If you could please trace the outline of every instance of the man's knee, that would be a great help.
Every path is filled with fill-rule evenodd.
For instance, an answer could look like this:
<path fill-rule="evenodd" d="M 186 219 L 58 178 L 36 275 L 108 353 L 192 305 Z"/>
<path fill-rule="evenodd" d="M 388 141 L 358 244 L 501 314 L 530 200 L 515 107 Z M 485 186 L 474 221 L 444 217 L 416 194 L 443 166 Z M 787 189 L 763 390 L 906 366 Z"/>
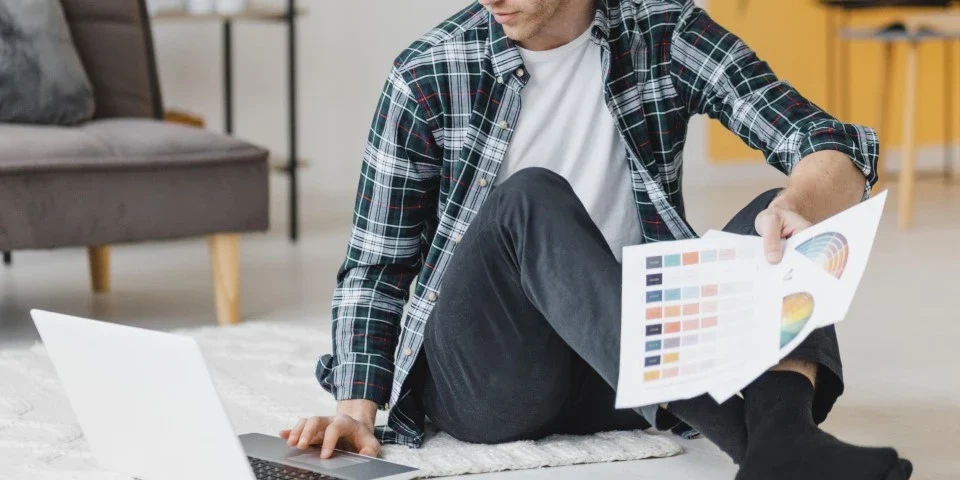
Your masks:
<path fill-rule="evenodd" d="M 500 188 L 508 188 L 519 187 L 525 190 L 531 188 L 543 187 L 548 188 L 559 186 L 569 186 L 569 184 L 563 176 L 551 170 L 541 167 L 528 167 L 515 172 L 502 183 Z"/>
<path fill-rule="evenodd" d="M 582 204 L 568 181 L 559 174 L 541 167 L 533 167 L 520 170 L 512 175 L 492 192 L 481 212 L 482 216 L 492 216 L 502 221 L 507 221 L 511 218 L 531 218 L 540 221 L 549 220 L 554 212 L 568 215 L 578 207 L 582 209 Z"/>
<path fill-rule="evenodd" d="M 784 188 L 775 188 L 766 191 L 757 196 L 749 205 L 759 211 L 766 209 L 769 205 L 779 194 Z"/>
<path fill-rule="evenodd" d="M 498 197 L 503 201 L 520 201 L 531 200 L 538 201 L 558 200 L 570 197 L 576 198 L 576 195 L 568 181 L 560 175 L 548 169 L 540 167 L 530 167 L 518 171 L 497 187 L 492 195 Z"/>
<path fill-rule="evenodd" d="M 758 235 L 755 226 L 755 222 L 757 215 L 769 207 L 770 204 L 782 190 L 781 188 L 775 188 L 762 193 L 754 199 L 734 216 L 722 230 L 726 232 L 747 235 Z"/>

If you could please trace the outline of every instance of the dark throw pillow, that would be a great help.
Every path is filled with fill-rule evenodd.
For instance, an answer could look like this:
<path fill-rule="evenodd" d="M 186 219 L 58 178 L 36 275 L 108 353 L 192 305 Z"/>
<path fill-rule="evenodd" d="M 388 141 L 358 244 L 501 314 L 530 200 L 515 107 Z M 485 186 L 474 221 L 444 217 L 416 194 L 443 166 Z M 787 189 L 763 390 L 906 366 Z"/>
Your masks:
<path fill-rule="evenodd" d="M 93 116 L 95 105 L 92 88 L 71 38 L 69 29 L 59 0 L 0 0 L 0 122 L 60 125 L 72 125 L 88 120 Z"/>

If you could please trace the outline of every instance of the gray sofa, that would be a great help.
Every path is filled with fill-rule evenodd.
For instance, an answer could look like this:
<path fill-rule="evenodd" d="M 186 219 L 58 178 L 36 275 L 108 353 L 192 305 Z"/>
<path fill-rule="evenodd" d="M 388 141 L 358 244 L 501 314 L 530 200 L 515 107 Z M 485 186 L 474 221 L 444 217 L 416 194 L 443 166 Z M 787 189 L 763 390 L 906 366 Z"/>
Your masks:
<path fill-rule="evenodd" d="M 143 0 L 62 0 L 76 47 L 93 86 L 96 102 L 95 119 L 75 127 L 0 124 L 0 250 L 37 249 L 87 245 L 94 292 L 109 291 L 109 244 L 209 235 L 218 322 L 235 324 L 239 319 L 238 233 L 265 230 L 268 226 L 268 172 L 267 151 L 234 138 L 185 125 L 165 122 L 148 17 Z"/>

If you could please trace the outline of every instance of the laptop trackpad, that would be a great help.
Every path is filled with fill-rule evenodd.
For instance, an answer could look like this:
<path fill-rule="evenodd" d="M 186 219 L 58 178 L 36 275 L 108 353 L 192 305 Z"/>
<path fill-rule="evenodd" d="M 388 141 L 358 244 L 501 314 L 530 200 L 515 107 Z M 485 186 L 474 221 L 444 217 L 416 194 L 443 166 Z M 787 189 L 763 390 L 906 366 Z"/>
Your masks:
<path fill-rule="evenodd" d="M 368 459 L 361 458 L 344 455 L 336 455 L 329 459 L 321 459 L 319 452 L 310 452 L 299 455 L 287 457 L 286 461 L 304 465 L 313 468 L 318 468 L 326 470 L 334 470 L 370 462 Z"/>
<path fill-rule="evenodd" d="M 319 450 L 298 455 L 288 456 L 285 460 L 288 464 L 318 471 L 342 478 L 357 480 L 370 480 L 413 472 L 416 469 L 387 462 L 338 451 L 331 459 L 321 459 Z"/>
<path fill-rule="evenodd" d="M 347 480 L 370 480 L 385 477 L 412 478 L 416 472 L 414 468 L 344 452 L 337 451 L 331 459 L 320 459 L 320 448 L 314 447 L 304 451 L 291 447 L 282 439 L 260 434 L 246 434 L 239 436 L 247 455 L 307 470 L 323 473 Z"/>

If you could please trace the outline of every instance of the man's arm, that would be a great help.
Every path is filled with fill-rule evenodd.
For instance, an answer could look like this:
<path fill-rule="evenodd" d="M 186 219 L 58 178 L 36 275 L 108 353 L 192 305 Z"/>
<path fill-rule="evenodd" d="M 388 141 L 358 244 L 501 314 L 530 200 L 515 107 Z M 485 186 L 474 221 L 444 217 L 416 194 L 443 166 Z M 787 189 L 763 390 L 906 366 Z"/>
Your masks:
<path fill-rule="evenodd" d="M 821 221 L 860 202 L 863 198 L 864 175 L 844 153 L 827 150 L 814 153 L 806 157 L 795 167 L 788 180 L 787 188 L 772 202 L 771 206 L 776 206 L 796 212 L 813 223 Z"/>
<path fill-rule="evenodd" d="M 871 129 L 839 122 L 804 98 L 788 84 L 779 80 L 766 63 L 758 59 L 755 53 L 738 38 L 717 24 L 690 0 L 684 7 L 671 40 L 671 72 L 673 81 L 689 112 L 706 114 L 720 121 L 750 146 L 764 152 L 767 162 L 789 175 L 787 188 L 755 220 L 756 230 L 762 235 L 767 261 L 778 264 L 783 256 L 782 241 L 809 226 L 851 206 L 867 195 L 877 178 L 876 167 L 879 148 L 876 133 Z M 786 358 L 773 370 L 788 370 L 802 374 L 816 386 L 818 367 L 815 363 Z"/>
<path fill-rule="evenodd" d="M 871 129 L 839 122 L 803 97 L 787 83 L 779 80 L 767 64 L 738 38 L 713 21 L 702 9 L 696 8 L 691 2 L 683 9 L 671 40 L 671 76 L 679 95 L 688 111 L 717 119 L 750 146 L 764 152 L 767 162 L 790 176 L 787 189 L 771 204 L 772 215 L 761 215 L 767 219 L 758 222 L 758 229 L 767 239 L 770 251 L 779 246 L 779 237 L 772 236 L 775 229 L 785 237 L 804 227 L 792 214 L 805 221 L 819 221 L 857 203 L 876 181 L 878 142 L 875 132 Z M 772 259 L 779 262 L 780 255 L 778 251 Z"/>
<path fill-rule="evenodd" d="M 329 455 L 339 439 L 366 454 L 375 454 L 371 441 L 376 408 L 387 404 L 393 383 L 394 355 L 399 335 L 403 309 L 407 299 L 411 282 L 421 266 L 421 236 L 429 218 L 435 211 L 441 155 L 423 111 L 404 78 L 396 69 L 392 69 L 375 112 L 363 159 L 350 239 L 345 260 L 338 273 L 332 308 L 333 356 L 321 359 L 320 383 L 338 399 L 338 417 L 304 419 L 293 428 L 282 433 L 292 444 L 304 448 L 310 444 L 323 443 L 323 456 Z"/>

